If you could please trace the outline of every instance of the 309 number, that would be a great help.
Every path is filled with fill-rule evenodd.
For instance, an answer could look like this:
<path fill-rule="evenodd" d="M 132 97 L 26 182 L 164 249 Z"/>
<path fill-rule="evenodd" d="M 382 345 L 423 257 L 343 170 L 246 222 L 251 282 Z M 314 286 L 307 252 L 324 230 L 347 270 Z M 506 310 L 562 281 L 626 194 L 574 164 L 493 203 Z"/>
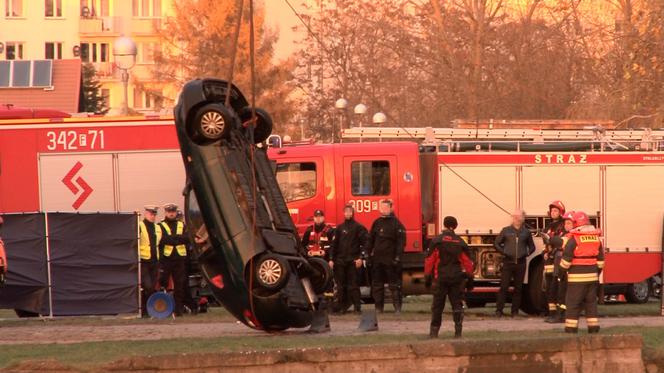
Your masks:
<path fill-rule="evenodd" d="M 378 209 L 378 204 L 376 201 L 372 201 L 367 199 L 363 200 L 350 200 L 349 202 L 353 207 L 357 213 L 369 212 L 374 211 Z"/>

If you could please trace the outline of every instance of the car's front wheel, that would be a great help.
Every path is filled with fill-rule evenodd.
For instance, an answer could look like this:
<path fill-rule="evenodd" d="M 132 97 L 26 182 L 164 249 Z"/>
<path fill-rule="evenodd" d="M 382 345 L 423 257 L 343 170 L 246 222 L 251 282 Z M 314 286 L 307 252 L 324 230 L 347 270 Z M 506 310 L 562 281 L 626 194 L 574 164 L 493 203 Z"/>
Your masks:
<path fill-rule="evenodd" d="M 267 254 L 260 257 L 255 264 L 255 278 L 259 285 L 263 288 L 274 291 L 279 290 L 284 287 L 288 280 L 289 272 L 288 263 L 283 257 L 273 254 Z"/>
<path fill-rule="evenodd" d="M 233 121 L 233 116 L 229 110 L 221 104 L 217 103 L 212 103 L 203 106 L 197 110 L 193 121 L 190 125 L 190 134 L 195 142 L 199 144 L 206 144 L 218 141 L 227 136 L 231 128 Z"/>

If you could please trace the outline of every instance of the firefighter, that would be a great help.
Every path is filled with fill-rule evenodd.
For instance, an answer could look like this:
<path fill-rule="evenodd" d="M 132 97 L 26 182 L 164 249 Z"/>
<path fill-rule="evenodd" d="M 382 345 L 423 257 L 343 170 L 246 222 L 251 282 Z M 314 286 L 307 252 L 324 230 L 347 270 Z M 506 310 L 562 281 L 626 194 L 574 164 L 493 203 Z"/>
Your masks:
<path fill-rule="evenodd" d="M 377 312 L 383 312 L 384 308 L 384 286 L 386 282 L 389 286 L 392 297 L 395 313 L 400 314 L 402 305 L 400 284 L 398 273 L 401 262 L 401 257 L 405 243 L 405 228 L 392 211 L 392 201 L 388 200 L 382 200 L 379 204 L 379 211 L 381 215 L 372 225 L 369 235 L 367 250 L 370 256 L 371 270 L 372 277 L 371 282 L 372 294 Z"/>
<path fill-rule="evenodd" d="M 568 284 L 566 298 L 566 304 L 565 333 L 578 333 L 578 321 L 581 311 L 585 311 L 588 333 L 598 333 L 600 329 L 598 317 L 598 295 L 599 277 L 604 265 L 604 250 L 600 240 L 600 231 L 590 223 L 589 217 L 583 212 L 575 212 L 574 217 L 574 228 L 570 233 L 569 238 L 564 247 L 563 255 L 560 264 L 561 269 L 567 272 Z"/>
<path fill-rule="evenodd" d="M 4 247 L 4 243 L 1 236 L 0 237 L 0 285 L 4 284 L 6 277 L 8 269 L 8 266 L 6 253 Z M 1 215 L 0 217 L 0 228 L 2 228 L 4 221 Z"/>
<path fill-rule="evenodd" d="M 553 300 L 556 306 L 556 310 L 554 316 L 550 315 L 545 321 L 549 323 L 563 323 L 564 321 L 566 307 L 565 303 L 565 299 L 567 287 L 567 277 L 565 272 L 561 269 L 560 264 L 562 257 L 563 249 L 569 238 L 571 230 L 573 229 L 573 218 L 574 212 L 570 211 L 565 214 L 563 218 L 564 222 L 563 229 L 564 232 L 562 236 L 555 236 L 550 239 L 549 244 L 552 248 L 554 269 L 552 279 L 554 281 Z"/>
<path fill-rule="evenodd" d="M 162 231 L 162 238 L 160 244 L 160 282 L 162 288 L 167 288 L 171 276 L 173 280 L 173 292 L 175 303 L 175 308 L 174 312 L 175 316 L 182 316 L 184 310 L 185 290 L 187 283 L 187 274 L 186 270 L 187 258 L 187 247 L 189 240 L 187 236 L 184 222 L 177 219 L 178 206 L 172 203 L 164 205 L 165 215 L 164 220 L 159 224 Z"/>
<path fill-rule="evenodd" d="M 523 211 L 517 210 L 512 215 L 512 224 L 502 229 L 498 236 L 495 238 L 494 246 L 503 256 L 500 290 L 497 297 L 496 317 L 503 317 L 503 310 L 508 290 L 511 282 L 513 282 L 513 289 L 511 312 L 511 317 L 516 317 L 519 311 L 521 300 L 523 282 L 526 270 L 526 258 L 535 251 L 535 245 L 530 232 L 524 225 L 525 215 Z"/>
<path fill-rule="evenodd" d="M 344 222 L 338 225 L 336 229 L 329 254 L 329 264 L 333 269 L 337 290 L 335 303 L 337 309 L 342 310 L 342 313 L 347 309 L 346 302 L 347 296 L 351 299 L 355 313 L 361 313 L 361 305 L 360 292 L 357 279 L 359 270 L 363 264 L 363 260 L 366 256 L 364 250 L 367 243 L 368 233 L 366 228 L 354 219 L 354 209 L 352 205 L 346 205 L 344 208 Z"/>
<path fill-rule="evenodd" d="M 472 269 L 470 274 L 461 261 L 470 257 L 470 249 L 464 240 L 454 233 L 458 225 L 456 218 L 451 216 L 446 216 L 443 221 L 445 230 L 431 241 L 425 266 L 427 270 L 425 282 L 426 287 L 431 287 L 432 277 L 436 277 L 436 284 L 432 306 L 432 316 L 429 338 L 437 338 L 442 322 L 442 315 L 447 297 L 452 305 L 455 328 L 455 338 L 460 338 L 462 333 L 463 311 L 463 294 L 467 278 L 472 275 Z M 472 268 L 472 261 L 470 267 Z"/>
<path fill-rule="evenodd" d="M 159 267 L 159 246 L 162 234 L 161 227 L 155 222 L 158 211 L 158 206 L 145 206 L 143 214 L 144 218 L 139 225 L 139 253 L 140 259 L 141 281 L 142 296 L 141 298 L 142 316 L 146 317 L 147 313 L 146 304 L 148 299 L 155 291 L 157 283 Z"/>
<path fill-rule="evenodd" d="M 307 255 L 313 257 L 321 257 L 325 259 L 329 259 L 328 254 L 329 248 L 334 236 L 334 228 L 330 225 L 325 223 L 324 210 L 317 209 L 314 213 L 314 224 L 310 226 L 306 229 L 302 238 L 302 245 Z"/>
<path fill-rule="evenodd" d="M 558 319 L 557 300 L 558 281 L 554 276 L 554 261 L 557 251 L 552 246 L 549 241 L 550 239 L 564 234 L 564 225 L 563 216 L 565 213 L 565 206 L 561 201 L 557 200 L 549 203 L 549 210 L 548 214 L 551 219 L 544 230 L 546 244 L 544 252 L 544 267 L 545 293 L 548 305 L 548 316 L 545 322 L 554 322 Z"/>

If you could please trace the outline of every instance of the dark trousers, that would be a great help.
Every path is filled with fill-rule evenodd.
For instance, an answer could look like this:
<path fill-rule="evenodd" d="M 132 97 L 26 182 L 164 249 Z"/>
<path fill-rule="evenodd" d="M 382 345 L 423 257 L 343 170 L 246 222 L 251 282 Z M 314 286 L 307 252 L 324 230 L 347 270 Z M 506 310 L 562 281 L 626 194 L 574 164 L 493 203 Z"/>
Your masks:
<path fill-rule="evenodd" d="M 357 280 L 357 274 L 358 272 L 354 262 L 335 262 L 333 267 L 334 271 L 334 276 L 337 288 L 336 299 L 337 307 L 342 310 L 345 310 L 347 306 L 347 299 L 351 299 L 355 311 L 359 311 L 361 309 L 360 292 Z"/>
<path fill-rule="evenodd" d="M 182 257 L 177 258 L 163 259 L 160 263 L 160 285 L 165 289 L 168 285 L 169 279 L 172 275 L 173 281 L 173 294 L 175 302 L 175 309 L 174 313 L 177 315 L 181 315 L 183 311 L 183 307 L 185 295 L 185 286 L 187 282 L 186 263 L 186 258 Z"/>
<path fill-rule="evenodd" d="M 157 284 L 159 266 L 157 261 L 140 261 L 141 277 L 141 290 L 142 294 L 141 299 L 141 309 L 143 315 L 147 314 L 146 304 L 149 297 L 155 292 L 155 288 Z"/>
<path fill-rule="evenodd" d="M 500 290 L 497 296 L 497 311 L 502 312 L 504 307 L 510 283 L 513 283 L 513 288 L 511 312 L 514 314 L 518 313 L 520 307 L 521 301 L 523 282 L 526 270 L 526 263 L 525 258 L 515 263 L 513 259 L 504 261 L 502 266 Z"/>
<path fill-rule="evenodd" d="M 391 264 L 377 263 L 373 263 L 372 268 L 372 282 L 371 286 L 372 290 L 372 294 L 375 304 L 377 310 L 382 311 L 384 307 L 384 284 L 387 283 L 391 292 L 391 294 L 396 308 L 398 304 L 400 308 L 401 296 L 399 286 L 399 280 L 397 276 L 397 269 L 395 265 Z"/>
<path fill-rule="evenodd" d="M 574 333 L 578 331 L 578 322 L 581 311 L 585 311 L 585 315 L 588 327 L 588 331 L 591 333 L 599 331 L 598 309 L 598 299 L 597 295 L 599 283 L 596 281 L 594 282 L 569 282 L 567 287 L 566 304 L 567 308 L 566 310 L 565 331 Z"/>
<path fill-rule="evenodd" d="M 458 316 L 463 314 L 463 306 L 462 302 L 463 296 L 463 279 L 458 279 L 460 280 L 452 281 L 438 280 L 433 295 L 431 327 L 439 328 L 442 323 L 442 315 L 444 310 L 446 298 L 449 298 L 453 310 L 455 323 L 460 321 L 462 318 Z"/>

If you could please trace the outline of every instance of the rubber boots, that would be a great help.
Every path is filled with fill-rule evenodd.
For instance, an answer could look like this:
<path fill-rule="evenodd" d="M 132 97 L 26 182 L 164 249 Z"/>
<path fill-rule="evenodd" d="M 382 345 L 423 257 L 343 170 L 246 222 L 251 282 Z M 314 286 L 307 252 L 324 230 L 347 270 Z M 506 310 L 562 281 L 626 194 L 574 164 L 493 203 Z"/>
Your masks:
<path fill-rule="evenodd" d="M 429 338 L 432 339 L 438 338 L 440 327 L 441 326 L 435 326 L 431 325 L 430 328 Z"/>
<path fill-rule="evenodd" d="M 553 310 L 549 312 L 549 314 L 545 320 L 546 323 L 559 323 L 560 318 L 560 314 L 558 310 Z"/>
<path fill-rule="evenodd" d="M 392 295 L 393 304 L 395 312 L 398 316 L 401 312 L 402 306 L 402 298 L 401 291 L 399 290 L 395 290 Z"/>
<path fill-rule="evenodd" d="M 454 311 L 453 316 L 455 327 L 455 333 L 454 338 L 461 338 L 462 334 L 463 313 L 463 311 L 459 312 L 455 312 Z"/>

